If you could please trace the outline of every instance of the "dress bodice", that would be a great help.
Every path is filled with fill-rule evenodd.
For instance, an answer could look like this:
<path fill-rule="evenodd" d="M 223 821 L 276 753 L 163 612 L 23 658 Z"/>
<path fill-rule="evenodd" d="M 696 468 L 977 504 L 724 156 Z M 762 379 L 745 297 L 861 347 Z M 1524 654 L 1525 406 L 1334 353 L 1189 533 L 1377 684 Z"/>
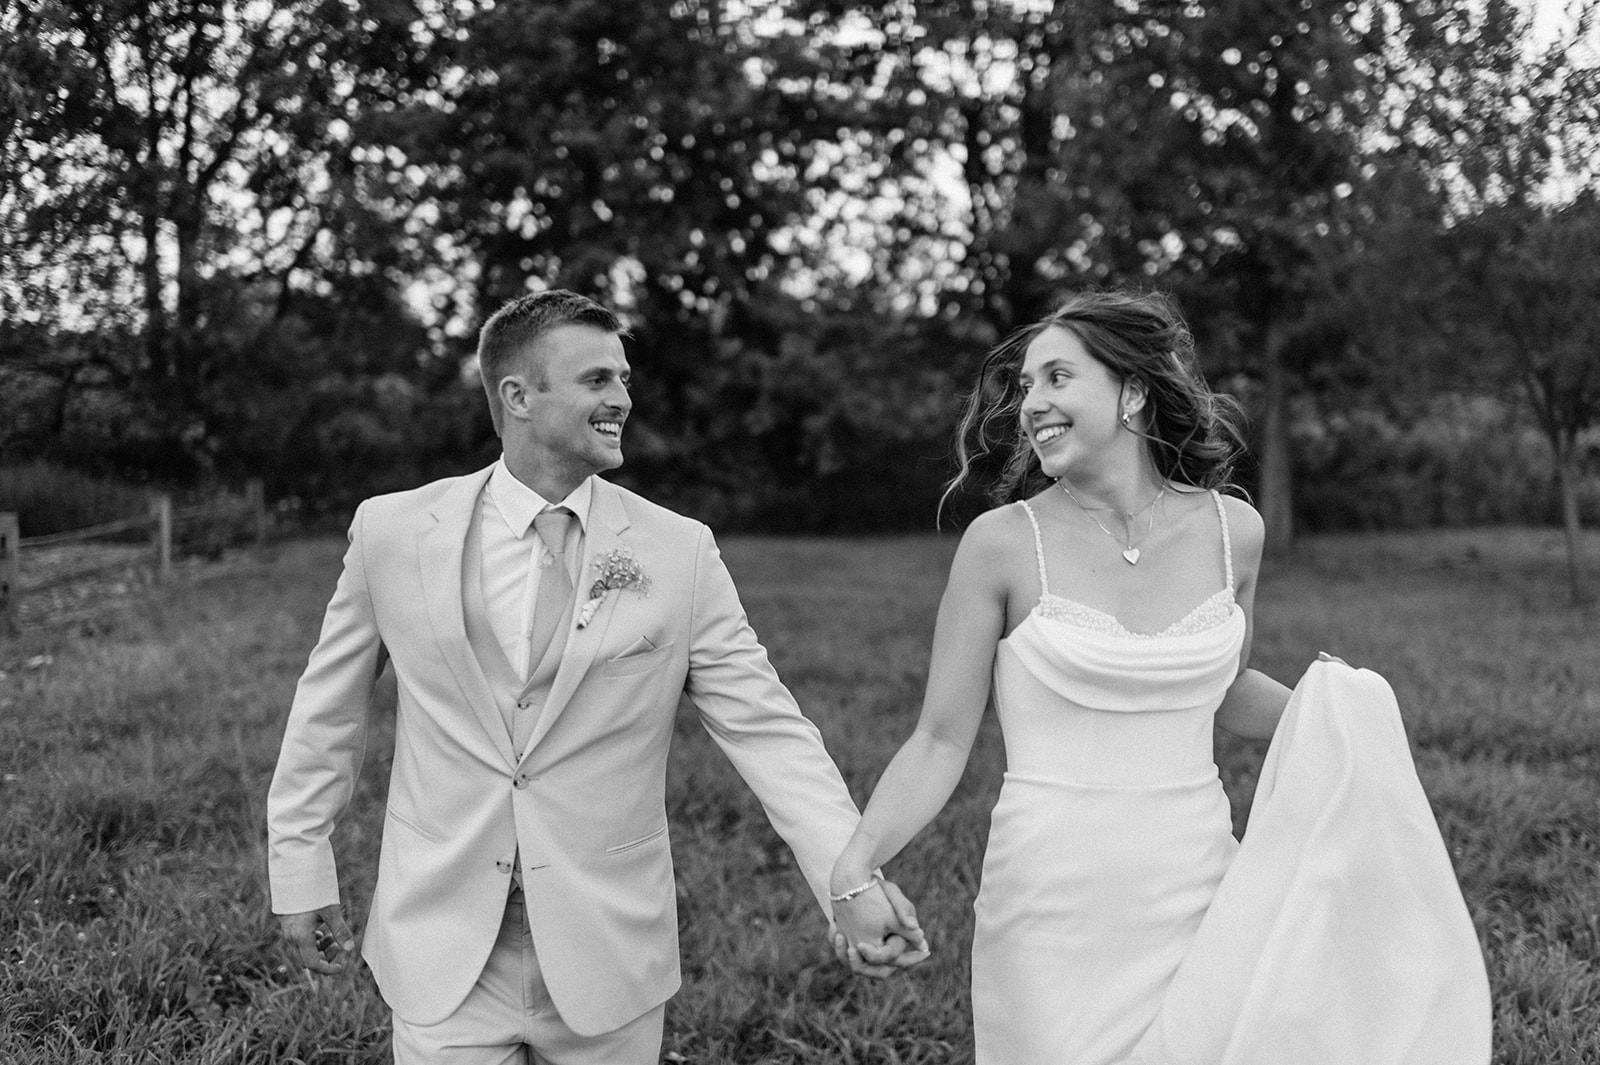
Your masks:
<path fill-rule="evenodd" d="M 1039 603 L 999 646 L 994 669 L 995 700 L 1005 740 L 1009 773 L 1090 784 L 1133 785 L 1169 782 L 1215 771 L 1212 759 L 1212 717 L 1237 673 L 1245 632 L 1244 612 L 1234 599 L 1230 537 L 1220 498 L 1213 493 L 1221 523 L 1226 585 L 1159 633 L 1133 633 L 1105 612 L 1050 593 L 1037 517 L 1023 502 L 1034 530 L 1042 593 Z"/>

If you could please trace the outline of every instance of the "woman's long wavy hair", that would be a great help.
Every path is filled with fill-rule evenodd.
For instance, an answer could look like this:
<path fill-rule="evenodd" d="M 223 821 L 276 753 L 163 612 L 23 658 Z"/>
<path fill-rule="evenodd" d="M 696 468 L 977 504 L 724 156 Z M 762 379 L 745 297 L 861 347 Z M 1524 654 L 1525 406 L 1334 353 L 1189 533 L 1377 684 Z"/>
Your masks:
<path fill-rule="evenodd" d="M 956 442 L 959 469 L 941 496 L 940 511 L 953 495 L 984 480 L 988 499 L 997 506 L 1032 496 L 1049 484 L 1023 429 L 1020 415 L 1024 394 L 1019 375 L 1029 345 L 1047 328 L 1060 327 L 1070 331 L 1121 382 L 1138 381 L 1147 391 L 1144 438 L 1154 470 L 1168 484 L 1199 489 L 1231 487 L 1234 467 L 1244 448 L 1242 411 L 1235 399 L 1211 391 L 1198 370 L 1194 340 L 1174 301 L 1164 294 L 1110 290 L 1076 293 L 1045 319 L 1014 331 L 985 356 L 975 389 L 967 396 Z"/>

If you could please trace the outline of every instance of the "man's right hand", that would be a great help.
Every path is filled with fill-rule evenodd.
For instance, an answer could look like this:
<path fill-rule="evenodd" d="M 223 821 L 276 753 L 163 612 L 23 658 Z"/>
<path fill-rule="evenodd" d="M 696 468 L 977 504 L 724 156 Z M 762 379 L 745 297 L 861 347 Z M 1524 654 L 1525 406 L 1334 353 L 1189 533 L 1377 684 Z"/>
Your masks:
<path fill-rule="evenodd" d="M 830 937 L 836 956 L 859 975 L 882 979 L 899 970 L 918 964 L 930 956 L 931 950 L 926 935 L 917 920 L 914 906 L 893 882 L 880 879 L 876 889 L 865 892 L 848 901 L 834 904 L 833 920 L 830 924 Z"/>
<path fill-rule="evenodd" d="M 356 947 L 354 938 L 343 918 L 340 905 L 336 903 L 318 910 L 279 915 L 281 932 L 293 959 L 302 968 L 311 973 L 330 975 L 344 972 L 346 957 L 353 957 Z"/>

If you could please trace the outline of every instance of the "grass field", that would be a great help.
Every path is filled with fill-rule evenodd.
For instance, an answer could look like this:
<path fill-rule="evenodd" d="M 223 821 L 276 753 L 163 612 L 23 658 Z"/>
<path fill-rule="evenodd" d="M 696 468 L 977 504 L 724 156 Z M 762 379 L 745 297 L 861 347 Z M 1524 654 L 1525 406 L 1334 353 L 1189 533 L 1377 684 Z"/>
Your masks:
<path fill-rule="evenodd" d="M 0 642 L 0 1063 L 387 1062 L 387 1015 L 364 972 L 310 984 L 283 964 L 265 901 L 261 811 L 287 706 L 338 567 L 338 541 L 278 544 L 234 579 L 166 589 L 144 607 L 109 617 L 95 632 Z M 1446 837 L 1487 954 L 1496 1002 L 1496 1062 L 1541 1065 L 1600 1063 L 1600 617 L 1567 608 L 1556 532 L 1498 530 L 1313 540 L 1267 570 L 1258 604 L 1256 665 L 1291 683 L 1320 648 L 1384 673 L 1399 694 L 1421 774 Z M 855 981 L 829 958 L 814 904 L 751 796 L 687 713 L 680 720 L 669 791 L 687 984 L 669 1008 L 666 1050 L 675 1062 L 955 1063 L 970 1060 L 966 958 L 982 847 L 1002 765 L 999 735 L 987 721 L 960 790 L 940 818 L 889 870 L 917 900 L 937 953 L 926 966 L 886 986 Z M 952 541 L 916 538 L 866 541 L 730 540 L 723 545 L 752 617 L 784 676 L 821 728 L 859 800 L 915 721 L 934 611 Z M 391 730 L 376 729 L 353 811 L 336 838 L 348 902 L 359 916 L 371 891 Z M 1237 810 L 1245 809 L 1264 747 L 1220 738 L 1217 754 Z"/>

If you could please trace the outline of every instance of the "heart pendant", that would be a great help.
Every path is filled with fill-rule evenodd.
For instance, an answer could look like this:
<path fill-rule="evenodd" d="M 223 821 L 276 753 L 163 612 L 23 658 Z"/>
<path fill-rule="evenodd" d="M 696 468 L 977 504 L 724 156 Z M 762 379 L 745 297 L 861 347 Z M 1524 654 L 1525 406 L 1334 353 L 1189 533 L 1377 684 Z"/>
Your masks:
<path fill-rule="evenodd" d="M 1122 555 L 1130 565 L 1136 565 L 1140 556 L 1139 548 L 1131 547 L 1123 550 Z"/>

